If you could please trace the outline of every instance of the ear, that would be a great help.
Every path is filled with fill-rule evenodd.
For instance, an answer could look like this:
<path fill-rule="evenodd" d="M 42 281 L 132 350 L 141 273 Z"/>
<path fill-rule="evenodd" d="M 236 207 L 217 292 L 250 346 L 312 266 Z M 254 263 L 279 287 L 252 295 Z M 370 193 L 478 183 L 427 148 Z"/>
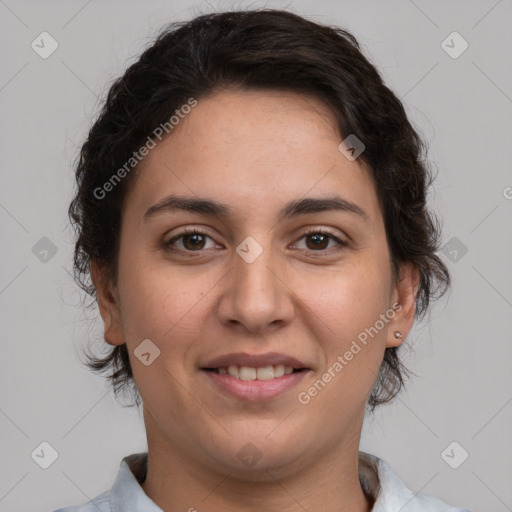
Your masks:
<path fill-rule="evenodd" d="M 96 290 L 97 300 L 99 309 L 104 325 L 104 337 L 107 342 L 112 345 L 120 345 L 125 342 L 122 327 L 120 311 L 119 298 L 117 288 L 111 281 L 107 274 L 106 269 L 93 260 L 90 265 L 91 277 Z"/>
<path fill-rule="evenodd" d="M 390 321 L 388 327 L 386 343 L 386 347 L 395 347 L 399 346 L 404 342 L 413 326 L 416 307 L 416 298 L 419 285 L 419 270 L 417 266 L 409 262 L 401 265 L 399 273 L 399 281 L 392 293 L 391 300 L 391 305 L 395 311 L 395 315 Z M 400 331 L 403 335 L 399 338 L 395 337 L 395 331 Z"/>

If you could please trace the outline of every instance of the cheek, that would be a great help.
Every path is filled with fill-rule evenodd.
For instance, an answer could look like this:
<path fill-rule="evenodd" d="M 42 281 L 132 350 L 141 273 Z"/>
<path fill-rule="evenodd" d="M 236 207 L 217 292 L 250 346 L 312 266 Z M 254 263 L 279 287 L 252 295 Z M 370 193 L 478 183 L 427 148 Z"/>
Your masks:
<path fill-rule="evenodd" d="M 297 273 L 293 279 L 296 284 L 297 295 L 310 310 L 309 316 L 317 318 L 334 339 L 346 339 L 357 336 L 360 331 L 374 324 L 381 314 L 385 313 L 388 306 L 390 290 L 390 280 L 389 269 L 376 258 L 366 255 L 362 255 L 358 258 L 354 258 L 346 264 L 325 273 L 312 272 L 308 275 L 304 273 Z"/>
<path fill-rule="evenodd" d="M 194 268 L 174 265 L 167 261 L 163 252 L 157 255 L 152 251 L 145 251 L 133 243 L 131 247 L 127 244 L 120 252 L 119 277 L 124 327 L 128 329 L 126 333 L 134 341 L 142 336 L 142 339 L 154 337 L 163 341 L 162 336 L 172 336 L 174 330 L 180 329 L 187 324 L 187 318 L 193 316 L 195 307 L 204 295 L 215 283 L 214 279 L 205 271 L 200 274 L 198 267 Z"/>
<path fill-rule="evenodd" d="M 201 339 L 208 339 L 210 334 L 203 332 L 214 311 L 211 298 L 224 273 L 196 267 L 185 267 L 173 266 L 159 258 L 157 262 L 150 257 L 137 257 L 134 251 L 119 269 L 119 282 L 123 284 L 122 295 L 122 319 L 125 338 L 133 362 L 132 367 L 135 379 L 139 386 L 142 394 L 146 388 L 156 390 L 165 382 L 173 382 L 172 376 L 182 383 L 187 381 L 194 370 Z M 157 347 L 152 350 L 159 356 L 151 366 L 144 366 L 137 358 L 142 342 L 147 339 Z"/>
<path fill-rule="evenodd" d="M 355 401 L 359 402 L 365 399 L 365 393 L 369 393 L 377 376 L 384 353 L 388 322 L 382 320 L 389 308 L 388 300 L 390 288 L 389 269 L 375 260 L 364 262 L 362 257 L 358 263 L 336 271 L 320 280 L 316 279 L 314 287 L 308 286 L 309 280 L 304 278 L 301 296 L 309 309 L 309 317 L 316 320 L 311 330 L 314 339 L 321 345 L 324 357 L 323 366 L 319 371 L 317 378 L 325 377 L 327 391 L 318 403 L 324 401 L 339 404 L 343 402 L 347 405 Z M 323 390 L 322 383 L 316 387 Z"/>
<path fill-rule="evenodd" d="M 168 271 L 156 270 L 142 264 L 134 267 L 134 271 L 125 275 L 122 309 L 123 328 L 129 352 L 134 378 L 144 402 L 148 405 L 162 403 L 166 403 L 173 414 L 179 414 L 188 403 L 178 390 L 187 382 L 191 361 L 187 354 L 192 345 L 191 341 L 197 338 L 198 325 L 202 325 L 199 319 L 201 299 L 208 288 L 180 277 L 180 270 Z M 144 362 L 143 353 L 150 353 L 149 357 Z"/>

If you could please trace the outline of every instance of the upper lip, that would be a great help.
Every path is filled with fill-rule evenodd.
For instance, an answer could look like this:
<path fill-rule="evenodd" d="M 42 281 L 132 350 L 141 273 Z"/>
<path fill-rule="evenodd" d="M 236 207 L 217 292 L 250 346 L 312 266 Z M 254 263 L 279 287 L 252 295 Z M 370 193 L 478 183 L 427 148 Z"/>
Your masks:
<path fill-rule="evenodd" d="M 295 358 L 280 353 L 272 352 L 264 354 L 232 353 L 223 355 L 215 358 L 207 362 L 202 368 L 224 368 L 233 365 L 252 367 L 258 368 L 266 366 L 279 365 L 289 366 L 295 369 L 302 369 L 306 367 L 302 362 Z"/>

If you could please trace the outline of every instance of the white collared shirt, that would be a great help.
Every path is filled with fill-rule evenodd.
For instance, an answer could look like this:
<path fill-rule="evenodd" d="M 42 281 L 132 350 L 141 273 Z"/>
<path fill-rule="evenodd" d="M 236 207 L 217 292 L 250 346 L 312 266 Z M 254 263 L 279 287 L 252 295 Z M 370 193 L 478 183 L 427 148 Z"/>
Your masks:
<path fill-rule="evenodd" d="M 144 481 L 147 468 L 147 452 L 129 455 L 123 459 L 116 479 L 111 489 L 99 495 L 88 503 L 81 506 L 72 506 L 58 509 L 53 512 L 163 512 L 145 493 L 140 484 Z M 406 487 L 388 463 L 376 456 L 360 452 L 360 461 L 366 461 L 366 472 L 372 464 L 378 472 L 373 477 L 379 488 L 373 491 L 375 500 L 372 512 L 469 512 L 469 510 L 450 506 L 438 498 L 423 494 L 416 494 Z M 364 475 L 360 472 L 360 479 L 365 479 Z M 367 493 L 368 488 L 363 485 Z"/>

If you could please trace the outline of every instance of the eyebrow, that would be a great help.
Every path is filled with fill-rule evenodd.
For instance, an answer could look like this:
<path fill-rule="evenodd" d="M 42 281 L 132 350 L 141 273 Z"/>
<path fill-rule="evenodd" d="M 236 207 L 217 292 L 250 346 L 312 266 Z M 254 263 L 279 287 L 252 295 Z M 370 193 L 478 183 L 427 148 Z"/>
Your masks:
<path fill-rule="evenodd" d="M 146 210 L 143 216 L 145 222 L 159 214 L 168 213 L 173 213 L 179 211 L 184 211 L 212 217 L 228 218 L 232 216 L 232 212 L 229 205 L 209 199 L 174 195 L 169 195 L 164 198 Z M 278 221 L 294 218 L 301 215 L 329 211 L 337 211 L 348 212 L 357 215 L 367 222 L 369 221 L 369 216 L 360 206 L 341 197 L 337 196 L 323 198 L 304 198 L 287 203 L 280 211 L 278 215 Z"/>

